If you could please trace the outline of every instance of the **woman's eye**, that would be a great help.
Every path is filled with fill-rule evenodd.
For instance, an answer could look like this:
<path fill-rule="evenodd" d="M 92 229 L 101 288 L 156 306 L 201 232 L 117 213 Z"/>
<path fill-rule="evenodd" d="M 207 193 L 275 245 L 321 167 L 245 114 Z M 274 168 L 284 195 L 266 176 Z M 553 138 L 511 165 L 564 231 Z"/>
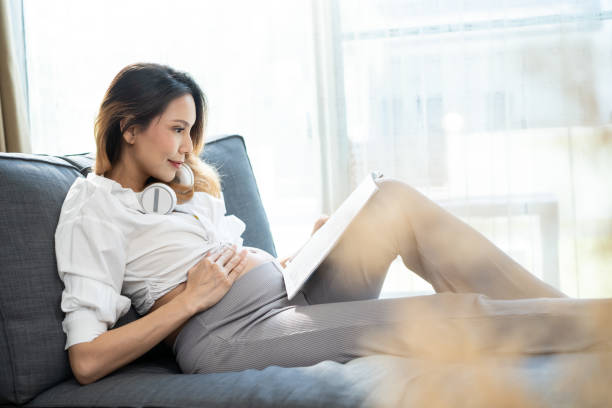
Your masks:
<path fill-rule="evenodd" d="M 183 131 L 185 129 L 183 128 L 174 128 L 175 132 L 177 129 L 179 132 L 179 133 Z"/>

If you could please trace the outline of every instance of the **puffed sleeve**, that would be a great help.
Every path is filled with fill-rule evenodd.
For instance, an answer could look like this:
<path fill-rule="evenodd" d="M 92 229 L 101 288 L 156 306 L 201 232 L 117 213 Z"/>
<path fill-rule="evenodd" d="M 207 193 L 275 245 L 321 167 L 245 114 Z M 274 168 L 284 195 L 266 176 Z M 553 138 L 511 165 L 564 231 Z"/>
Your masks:
<path fill-rule="evenodd" d="M 126 263 L 125 240 L 123 233 L 114 225 L 104 220 L 91 216 L 82 215 L 73 218 L 66 222 L 60 222 L 55 233 L 55 245 L 58 273 L 65 286 L 61 300 L 61 308 L 65 315 L 62 327 L 67 336 L 65 350 L 74 344 L 91 341 L 113 326 L 119 318 L 128 312 L 131 304 L 131 300 L 121 293 Z"/>

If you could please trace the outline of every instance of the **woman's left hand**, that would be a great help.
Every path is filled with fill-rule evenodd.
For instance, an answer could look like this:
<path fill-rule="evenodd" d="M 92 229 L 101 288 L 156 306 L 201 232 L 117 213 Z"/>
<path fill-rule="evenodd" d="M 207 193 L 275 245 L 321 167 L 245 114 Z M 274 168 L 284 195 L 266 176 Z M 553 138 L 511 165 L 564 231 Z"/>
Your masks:
<path fill-rule="evenodd" d="M 293 257 L 294 256 L 285 256 L 287 257 L 277 259 L 279 263 L 280 263 L 283 268 L 286 268 L 287 264 Z"/>
<path fill-rule="evenodd" d="M 311 236 L 320 228 L 325 224 L 330 217 L 328 215 L 324 214 L 317 219 L 315 223 L 312 231 Z"/>
<path fill-rule="evenodd" d="M 311 236 L 319 229 L 325 224 L 330 217 L 328 215 L 324 214 L 318 218 L 315 222 L 311 235 Z M 299 249 L 295 254 L 281 258 L 277 259 L 284 269 L 286 267 L 287 263 L 291 261 L 299 252 Z"/>

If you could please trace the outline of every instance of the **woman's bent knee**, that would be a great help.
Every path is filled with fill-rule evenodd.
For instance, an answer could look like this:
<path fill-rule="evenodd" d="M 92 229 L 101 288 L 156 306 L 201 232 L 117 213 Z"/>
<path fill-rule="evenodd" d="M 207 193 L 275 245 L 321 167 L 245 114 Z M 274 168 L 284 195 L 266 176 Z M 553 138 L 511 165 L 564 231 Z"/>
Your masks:
<path fill-rule="evenodd" d="M 376 194 L 378 197 L 391 206 L 388 211 L 396 216 L 413 207 L 413 203 L 417 202 L 422 195 L 414 188 L 408 184 L 396 178 L 390 177 L 384 177 L 375 181 L 379 188 L 379 190 Z"/>
<path fill-rule="evenodd" d="M 406 192 L 413 193 L 417 191 L 416 189 L 405 182 L 393 177 L 381 177 L 383 178 L 376 179 L 375 182 L 378 186 L 380 191 L 385 195 L 396 196 L 402 194 L 406 194 Z"/>

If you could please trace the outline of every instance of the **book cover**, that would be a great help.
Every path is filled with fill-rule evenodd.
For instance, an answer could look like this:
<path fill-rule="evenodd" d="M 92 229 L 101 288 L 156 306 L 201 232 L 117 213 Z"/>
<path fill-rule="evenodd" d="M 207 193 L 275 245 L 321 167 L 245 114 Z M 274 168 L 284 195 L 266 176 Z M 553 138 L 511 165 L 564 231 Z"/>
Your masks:
<path fill-rule="evenodd" d="M 337 243 L 340 237 L 350 223 L 364 206 L 372 195 L 379 189 L 374 180 L 384 176 L 381 172 L 374 171 L 369 173 L 357 187 L 331 215 L 327 221 L 307 241 L 292 260 L 282 270 L 288 299 L 292 299 L 297 294 L 304 284 Z"/>

